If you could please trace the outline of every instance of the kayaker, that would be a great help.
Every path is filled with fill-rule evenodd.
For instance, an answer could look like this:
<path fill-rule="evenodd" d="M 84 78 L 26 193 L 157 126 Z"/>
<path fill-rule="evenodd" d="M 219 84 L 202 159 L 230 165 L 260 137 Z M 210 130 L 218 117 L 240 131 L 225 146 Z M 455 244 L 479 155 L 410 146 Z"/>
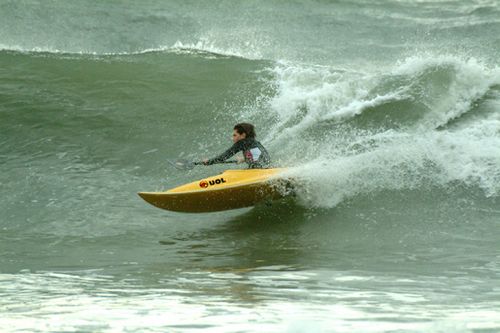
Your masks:
<path fill-rule="evenodd" d="M 260 168 L 266 168 L 270 167 L 270 158 L 267 151 L 260 142 L 255 139 L 256 137 L 255 129 L 253 125 L 248 123 L 239 123 L 234 126 L 233 130 L 232 139 L 234 143 L 232 147 L 231 147 L 223 153 L 216 157 L 211 159 L 204 159 L 202 164 L 211 165 L 225 161 L 239 152 L 243 152 L 243 158 L 238 158 L 238 163 L 247 162 L 249 169 Z"/>

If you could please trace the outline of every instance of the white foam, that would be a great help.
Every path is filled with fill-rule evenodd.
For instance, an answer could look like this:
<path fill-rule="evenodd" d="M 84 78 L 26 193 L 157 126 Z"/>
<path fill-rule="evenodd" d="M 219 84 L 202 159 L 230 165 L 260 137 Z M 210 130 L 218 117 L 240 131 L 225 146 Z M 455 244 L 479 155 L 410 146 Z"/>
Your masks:
<path fill-rule="evenodd" d="M 239 293 L 236 285 L 219 285 L 221 279 L 209 279 L 209 293 L 201 293 L 199 288 L 189 289 L 190 284 L 198 285 L 197 281 L 205 276 L 196 276 L 183 282 L 183 288 L 171 289 L 166 286 L 154 289 L 134 286 L 123 281 L 117 281 L 109 277 L 76 277 L 69 274 L 50 274 L 32 273 L 0 275 L 0 307 L 0 326 L 5 333 L 24 331 L 84 331 L 115 332 L 162 332 L 169 331 L 196 332 L 202 329 L 207 332 L 257 331 L 262 332 L 359 332 L 412 331 L 441 332 L 445 331 L 464 332 L 468 329 L 500 329 L 498 302 L 487 302 L 467 306 L 446 304 L 439 307 L 416 291 L 400 289 L 396 292 L 374 289 L 371 280 L 356 279 L 355 274 L 346 280 L 336 280 L 335 284 L 311 291 L 294 278 L 301 276 L 298 271 L 289 282 L 294 284 L 292 289 L 278 288 L 279 296 L 274 286 L 253 284 L 255 277 L 263 273 L 258 271 L 256 276 L 246 273 L 239 283 L 244 286 Z M 345 288 L 344 284 L 354 282 L 357 287 Z M 252 299 L 250 295 L 265 295 L 268 297 Z M 278 276 L 267 276 L 268 282 L 273 282 Z M 427 286 L 431 280 L 421 282 Z M 282 295 L 285 289 L 288 296 Z M 293 290 L 293 298 L 289 297 Z M 430 292 L 424 288 L 423 292 Z"/>
<path fill-rule="evenodd" d="M 497 196 L 500 192 L 500 138 L 496 129 L 492 126 L 490 135 L 484 133 L 484 126 L 479 126 L 483 128 L 473 128 L 458 132 L 443 131 L 424 134 L 404 134 L 392 131 L 368 137 L 372 147 L 367 147 L 366 151 L 354 154 L 346 154 L 336 149 L 329 151 L 325 143 L 323 151 L 324 155 L 290 170 L 291 176 L 303 180 L 304 187 L 299 188 L 299 196 L 306 205 L 325 207 L 333 207 L 346 198 L 383 190 L 394 190 L 413 189 L 432 184 L 440 186 L 446 186 L 456 181 L 464 184 L 482 188 L 486 196 Z"/>
<path fill-rule="evenodd" d="M 496 67 L 490 67 L 473 58 L 466 59 L 456 56 L 436 56 L 424 54 L 405 59 L 391 68 L 357 71 L 342 71 L 332 68 L 281 63 L 274 69 L 276 93 L 269 101 L 265 112 L 271 111 L 276 120 L 265 140 L 272 150 L 277 150 L 284 163 L 298 166 L 290 171 L 294 177 L 303 177 L 303 186 L 299 191 L 299 196 L 306 205 L 332 207 L 346 198 L 382 190 L 412 189 L 427 185 L 447 186 L 455 182 L 483 189 L 486 196 L 497 196 L 500 192 L 500 125 L 498 111 L 500 100 L 491 89 L 500 83 L 500 70 Z M 349 124 L 346 120 L 364 116 L 364 112 L 374 107 L 401 100 L 413 103 L 420 114 L 413 120 L 391 129 L 373 126 L 363 129 Z M 481 106 L 482 113 L 448 127 L 442 128 L 466 113 L 478 112 L 475 103 L 488 96 Z M 331 122 L 331 131 L 324 130 L 315 137 L 311 132 L 326 121 Z"/>
<path fill-rule="evenodd" d="M 418 78 L 426 72 L 438 71 L 441 69 L 446 69 L 451 77 L 450 82 L 443 82 L 443 85 L 449 83 L 444 91 L 447 93 L 434 97 L 426 96 L 421 96 L 423 100 L 427 97 L 432 102 L 429 106 L 431 111 L 422 121 L 421 125 L 429 127 L 437 127 L 445 124 L 451 120 L 460 116 L 469 110 L 474 102 L 485 95 L 493 85 L 500 84 L 500 68 L 496 67 L 490 68 L 485 64 L 474 58 L 463 59 L 457 56 L 443 55 L 436 56 L 431 54 L 409 57 L 399 64 L 392 72 L 393 75 L 401 75 Z"/>

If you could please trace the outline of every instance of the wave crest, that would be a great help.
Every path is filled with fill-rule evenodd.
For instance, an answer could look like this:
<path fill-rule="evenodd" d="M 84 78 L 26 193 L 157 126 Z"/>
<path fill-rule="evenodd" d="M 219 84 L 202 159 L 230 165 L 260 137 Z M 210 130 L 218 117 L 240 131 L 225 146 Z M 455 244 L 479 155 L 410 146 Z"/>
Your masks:
<path fill-rule="evenodd" d="M 190 54 L 197 55 L 209 58 L 222 57 L 233 57 L 242 58 L 250 60 L 258 60 L 262 59 L 262 55 L 249 45 L 247 52 L 243 52 L 235 48 L 226 48 L 217 46 L 217 43 L 206 38 L 202 38 L 195 42 L 189 42 L 185 43 L 179 40 L 171 45 L 163 45 L 131 51 L 101 52 L 86 49 L 76 50 L 62 50 L 48 46 L 44 46 L 29 48 L 23 47 L 19 45 L 10 45 L 0 44 L 0 51 L 6 51 L 24 53 L 36 53 L 72 55 L 110 56 L 130 56 L 154 53 L 163 53 Z"/>

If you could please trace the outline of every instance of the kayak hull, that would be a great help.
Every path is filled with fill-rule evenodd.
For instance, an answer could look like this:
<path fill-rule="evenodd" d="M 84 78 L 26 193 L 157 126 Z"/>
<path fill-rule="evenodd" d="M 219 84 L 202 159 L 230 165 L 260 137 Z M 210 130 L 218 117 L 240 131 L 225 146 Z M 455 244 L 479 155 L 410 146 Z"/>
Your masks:
<path fill-rule="evenodd" d="M 279 168 L 268 169 L 228 170 L 221 174 L 190 183 L 164 192 L 139 192 L 139 196 L 149 203 L 159 208 L 172 211 L 196 213 L 211 212 L 234 209 L 252 206 L 260 202 L 278 199 L 285 195 L 285 189 L 288 182 L 278 175 L 285 170 Z"/>

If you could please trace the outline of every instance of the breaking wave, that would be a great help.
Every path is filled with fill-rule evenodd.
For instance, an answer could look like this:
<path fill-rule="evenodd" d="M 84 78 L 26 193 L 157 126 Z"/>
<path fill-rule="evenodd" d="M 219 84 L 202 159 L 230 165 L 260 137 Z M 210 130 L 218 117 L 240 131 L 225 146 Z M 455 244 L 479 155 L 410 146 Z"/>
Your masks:
<path fill-rule="evenodd" d="M 407 58 L 391 68 L 366 69 L 362 72 L 321 66 L 305 66 L 282 63 L 273 68 L 275 93 L 261 108 L 263 117 L 271 124 L 265 141 L 277 151 L 282 163 L 296 165 L 290 172 L 293 176 L 302 179 L 304 185 L 299 191 L 300 198 L 309 205 L 331 208 L 346 198 L 387 190 L 409 190 L 434 186 L 448 188 L 456 186 L 479 187 L 486 196 L 497 196 L 500 188 L 500 68 L 488 66 L 473 58 L 465 59 L 455 56 L 434 56 L 426 54 Z"/>

